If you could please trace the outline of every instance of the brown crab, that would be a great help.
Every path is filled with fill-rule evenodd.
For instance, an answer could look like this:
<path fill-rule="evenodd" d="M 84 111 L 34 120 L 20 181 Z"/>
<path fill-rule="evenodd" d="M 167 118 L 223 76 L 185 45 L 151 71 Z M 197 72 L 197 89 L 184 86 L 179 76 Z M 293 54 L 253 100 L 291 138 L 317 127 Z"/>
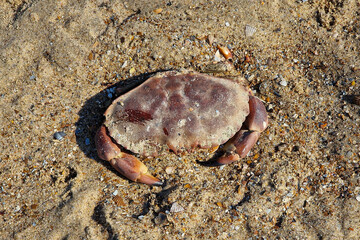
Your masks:
<path fill-rule="evenodd" d="M 164 151 L 170 150 L 176 153 L 201 148 L 215 148 L 223 144 L 225 145 L 221 148 L 222 155 L 215 160 L 217 164 L 228 164 L 246 156 L 257 141 L 260 134 L 268 126 L 268 117 L 263 103 L 241 82 L 188 71 L 168 71 L 153 76 L 139 86 L 114 100 L 105 113 L 106 120 L 96 133 L 95 142 L 99 157 L 110 162 L 115 169 L 130 180 L 155 185 L 162 185 L 161 181 L 149 174 L 146 166 L 133 155 L 122 151 L 122 147 L 134 153 L 146 156 L 155 156 Z"/>

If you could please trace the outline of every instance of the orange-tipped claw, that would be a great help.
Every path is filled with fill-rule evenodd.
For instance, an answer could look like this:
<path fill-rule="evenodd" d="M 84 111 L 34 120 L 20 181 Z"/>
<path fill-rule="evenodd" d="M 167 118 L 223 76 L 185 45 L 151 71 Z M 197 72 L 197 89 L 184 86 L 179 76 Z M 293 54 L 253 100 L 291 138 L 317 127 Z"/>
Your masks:
<path fill-rule="evenodd" d="M 99 157 L 105 160 L 109 161 L 112 166 L 125 177 L 133 181 L 139 182 L 151 185 L 162 185 L 162 182 L 158 179 L 149 174 L 146 166 L 139 160 L 133 155 L 122 152 L 120 148 L 113 142 L 111 138 L 107 133 L 106 127 L 103 124 L 97 132 L 95 138 L 95 142 Z"/>
<path fill-rule="evenodd" d="M 137 182 L 146 183 L 144 184 L 159 186 L 163 185 L 163 182 L 162 182 L 158 179 L 155 177 L 154 177 L 148 173 L 144 173 L 146 174 L 140 174 L 139 179 L 138 177 Z"/>
<path fill-rule="evenodd" d="M 134 156 L 129 154 L 125 153 L 122 152 L 119 156 L 110 160 L 110 164 L 119 172 L 124 176 L 133 181 L 139 182 L 151 185 L 162 185 L 162 182 L 158 179 L 149 174 L 146 166 Z"/>

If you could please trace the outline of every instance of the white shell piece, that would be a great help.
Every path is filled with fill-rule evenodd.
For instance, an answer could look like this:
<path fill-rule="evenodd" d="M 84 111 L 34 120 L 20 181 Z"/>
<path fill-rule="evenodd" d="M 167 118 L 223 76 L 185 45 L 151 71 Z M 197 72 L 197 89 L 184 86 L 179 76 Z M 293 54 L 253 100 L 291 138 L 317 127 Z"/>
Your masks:
<path fill-rule="evenodd" d="M 174 202 L 171 207 L 170 210 L 171 213 L 176 213 L 184 211 L 184 209 L 181 205 L 176 202 Z"/>
<path fill-rule="evenodd" d="M 253 36 L 256 31 L 256 28 L 250 25 L 246 25 L 245 28 L 245 36 L 248 37 L 249 37 Z"/>

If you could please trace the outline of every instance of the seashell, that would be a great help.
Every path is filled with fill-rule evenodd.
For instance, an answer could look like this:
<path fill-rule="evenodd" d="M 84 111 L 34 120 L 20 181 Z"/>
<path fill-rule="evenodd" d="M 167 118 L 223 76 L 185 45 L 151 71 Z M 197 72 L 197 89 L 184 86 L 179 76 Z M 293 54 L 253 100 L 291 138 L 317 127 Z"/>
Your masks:
<path fill-rule="evenodd" d="M 66 133 L 62 132 L 57 132 L 53 135 L 54 139 L 61 141 L 66 135 Z"/>
<path fill-rule="evenodd" d="M 184 211 L 184 208 L 181 206 L 176 202 L 174 202 L 171 207 L 170 210 L 170 212 L 175 213 L 181 212 Z"/>
<path fill-rule="evenodd" d="M 246 37 L 250 37 L 253 36 L 256 31 L 256 28 L 249 25 L 246 25 L 245 28 L 245 35 Z"/>
<path fill-rule="evenodd" d="M 214 56 L 214 61 L 216 62 L 220 62 L 221 61 L 221 57 L 220 52 L 221 51 L 217 50 Z"/>
<path fill-rule="evenodd" d="M 214 35 L 208 35 L 208 38 L 207 39 L 209 44 L 212 45 L 214 43 L 215 39 Z"/>
<path fill-rule="evenodd" d="M 226 60 L 234 58 L 233 57 L 231 51 L 226 47 L 225 47 L 218 45 L 217 47 L 221 54 L 224 56 Z"/>
<path fill-rule="evenodd" d="M 116 195 L 112 198 L 113 200 L 117 206 L 125 206 L 126 205 L 124 201 L 119 195 Z"/>
<path fill-rule="evenodd" d="M 160 14 L 163 10 L 162 8 L 157 8 L 159 9 L 155 9 L 153 12 L 156 14 Z"/>

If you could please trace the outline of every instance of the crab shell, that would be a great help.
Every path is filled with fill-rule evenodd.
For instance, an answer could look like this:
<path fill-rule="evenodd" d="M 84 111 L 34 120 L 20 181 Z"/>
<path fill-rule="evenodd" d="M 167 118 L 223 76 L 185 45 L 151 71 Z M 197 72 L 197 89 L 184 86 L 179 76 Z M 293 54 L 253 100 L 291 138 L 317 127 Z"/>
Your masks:
<path fill-rule="evenodd" d="M 183 70 L 183 71 L 170 71 L 158 74 L 150 78 L 139 86 L 114 100 L 105 113 L 106 120 L 97 133 L 95 141 L 100 158 L 109 161 L 121 174 L 134 181 L 138 181 L 150 184 L 160 184 L 158 180 L 147 173 L 147 167 L 133 156 L 120 150 L 120 146 L 134 153 L 138 153 L 145 156 L 155 156 L 164 151 L 172 150 L 176 153 L 197 148 L 211 148 L 226 143 L 224 149 L 226 154 L 218 160 L 218 164 L 227 164 L 245 156 L 256 142 L 260 134 L 267 126 L 268 122 L 265 108 L 261 101 L 252 95 L 250 90 L 241 82 Z"/>
<path fill-rule="evenodd" d="M 115 142 L 132 152 L 147 156 L 156 156 L 159 152 L 170 149 L 175 152 L 184 151 L 194 148 L 208 148 L 220 145 L 230 139 L 239 131 L 249 112 L 249 92 L 247 88 L 237 82 L 223 78 L 219 78 L 197 73 L 182 73 L 171 71 L 154 76 L 133 90 L 117 98 L 105 112 L 106 119 L 104 123 Z"/>

